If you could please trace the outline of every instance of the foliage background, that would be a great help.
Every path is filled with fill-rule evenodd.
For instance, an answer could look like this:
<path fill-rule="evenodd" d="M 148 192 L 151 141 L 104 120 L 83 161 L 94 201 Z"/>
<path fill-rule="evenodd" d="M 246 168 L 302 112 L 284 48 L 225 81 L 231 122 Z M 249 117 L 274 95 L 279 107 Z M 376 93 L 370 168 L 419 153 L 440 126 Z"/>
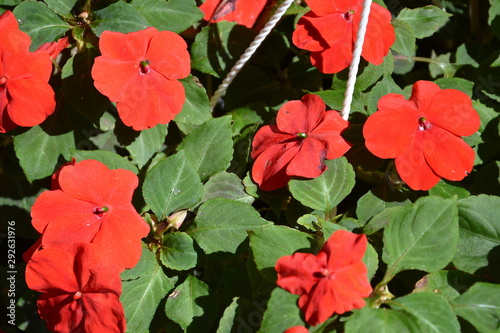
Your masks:
<path fill-rule="evenodd" d="M 296 20 L 308 9 L 296 3 L 229 88 L 223 103 L 211 114 L 208 99 L 257 32 L 227 21 L 203 27 L 202 16 L 194 0 L 146 0 L 116 1 L 50 0 L 40 1 L 0 0 L 0 10 L 12 9 L 20 23 L 20 28 L 32 37 L 32 49 L 68 34 L 78 49 L 64 51 L 51 81 L 59 102 L 56 112 L 38 127 L 16 129 L 0 136 L 0 214 L 5 221 L 16 221 L 17 286 L 16 328 L 3 323 L 1 327 L 6 332 L 45 332 L 45 326 L 36 313 L 36 294 L 25 287 L 21 254 L 39 237 L 31 226 L 29 212 L 36 197 L 49 187 L 49 175 L 70 158 L 100 160 L 111 168 L 126 168 L 136 173 L 141 181 L 133 201 L 136 208 L 153 227 L 165 226 L 173 212 L 187 211 L 186 220 L 180 229 L 154 233 L 145 241 L 141 263 L 122 274 L 124 304 L 129 332 L 241 332 L 278 332 L 295 325 L 304 325 L 294 296 L 276 287 L 274 264 L 279 257 L 298 251 L 315 252 L 334 230 L 341 228 L 368 234 L 371 245 L 365 257 L 375 291 L 366 308 L 341 317 L 335 316 L 310 332 L 360 331 L 429 332 L 499 332 L 500 298 L 499 244 L 500 146 L 500 51 L 500 1 L 377 0 L 391 11 L 397 39 L 383 65 L 375 66 L 362 62 L 350 118 L 352 126 L 344 136 L 355 145 L 345 157 L 328 162 L 329 170 L 315 180 L 292 180 L 288 189 L 264 193 L 249 178 L 251 138 L 260 125 L 272 123 L 279 105 L 310 92 L 320 95 L 331 109 L 341 110 L 347 72 L 323 76 L 310 63 L 307 54 L 294 47 L 290 40 Z M 367 153 L 360 130 L 367 116 L 376 111 L 377 99 L 388 93 L 410 94 L 413 81 L 432 80 L 443 88 L 459 89 L 470 96 L 482 122 L 479 132 L 465 139 L 478 152 L 473 173 L 460 183 L 442 181 L 428 192 L 411 191 L 395 179 L 391 164 Z M 188 97 L 183 110 L 172 123 L 136 133 L 121 123 L 111 102 L 93 88 L 90 70 L 98 51 L 97 39 L 104 30 L 131 32 L 150 26 L 183 34 L 190 46 L 193 74 L 182 81 Z M 90 14 L 88 21 L 77 18 L 84 9 Z M 3 304 L 7 305 L 6 288 L 2 288 Z M 264 24 L 267 11 L 256 27 Z M 193 25 L 200 31 L 188 30 Z"/>

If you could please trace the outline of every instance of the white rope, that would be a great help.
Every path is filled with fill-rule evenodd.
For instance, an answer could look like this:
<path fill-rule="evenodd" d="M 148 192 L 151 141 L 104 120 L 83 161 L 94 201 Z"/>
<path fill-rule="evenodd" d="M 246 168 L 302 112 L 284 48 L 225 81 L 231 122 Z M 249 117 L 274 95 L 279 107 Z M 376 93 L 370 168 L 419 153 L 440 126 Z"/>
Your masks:
<path fill-rule="evenodd" d="M 343 119 L 348 120 L 349 115 L 354 91 L 360 59 L 367 27 L 372 1 L 373 0 L 364 0 L 363 5 L 362 15 L 354 49 L 353 54 L 353 58 L 350 66 L 346 90 L 341 115 Z"/>
<path fill-rule="evenodd" d="M 225 92 L 230 84 L 245 64 L 251 57 L 284 14 L 294 0 L 285 0 L 280 5 L 275 13 L 266 24 L 264 27 L 255 38 L 236 63 L 231 69 L 210 100 L 211 109 L 213 110 L 218 101 L 222 96 Z"/>

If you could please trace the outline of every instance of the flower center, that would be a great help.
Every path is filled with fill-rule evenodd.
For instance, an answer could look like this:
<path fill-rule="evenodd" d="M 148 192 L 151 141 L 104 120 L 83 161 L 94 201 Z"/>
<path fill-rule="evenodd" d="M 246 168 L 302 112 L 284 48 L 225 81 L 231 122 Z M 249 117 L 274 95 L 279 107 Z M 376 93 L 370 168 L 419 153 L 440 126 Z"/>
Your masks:
<path fill-rule="evenodd" d="M 432 124 L 424 117 L 420 117 L 419 120 L 419 130 L 421 131 L 430 130 L 428 129 L 432 128 Z"/>
<path fill-rule="evenodd" d="M 7 77 L 4 75 L 0 77 L 0 85 L 4 85 L 7 81 Z"/>
<path fill-rule="evenodd" d="M 149 73 L 151 69 L 149 65 L 150 65 L 150 61 L 147 59 L 146 59 L 140 62 L 140 74 L 145 75 Z"/>
<path fill-rule="evenodd" d="M 75 301 L 80 299 L 82 297 L 82 293 L 79 291 L 77 291 L 73 296 L 73 300 L 75 300 Z"/>
<path fill-rule="evenodd" d="M 307 138 L 308 136 L 308 134 L 304 132 L 300 132 L 296 134 L 296 137 L 303 138 Z"/>
<path fill-rule="evenodd" d="M 329 277 L 330 275 L 330 273 L 328 269 L 327 268 L 323 268 L 322 270 L 321 268 L 320 274 L 325 277 Z"/>
<path fill-rule="evenodd" d="M 100 220 L 103 217 L 104 213 L 108 211 L 109 209 L 106 207 L 97 207 L 95 208 L 94 208 L 93 212 Z"/>
<path fill-rule="evenodd" d="M 350 10 L 342 14 L 343 18 L 348 22 L 351 22 L 352 20 L 352 18 L 355 12 L 354 10 Z"/>

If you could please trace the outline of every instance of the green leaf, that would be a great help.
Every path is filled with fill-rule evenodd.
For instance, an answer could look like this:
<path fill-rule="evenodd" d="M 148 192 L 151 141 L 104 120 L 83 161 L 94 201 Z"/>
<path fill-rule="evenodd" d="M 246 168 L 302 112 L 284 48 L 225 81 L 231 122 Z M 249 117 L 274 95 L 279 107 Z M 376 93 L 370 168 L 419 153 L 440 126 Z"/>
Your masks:
<path fill-rule="evenodd" d="M 184 331 L 195 332 L 208 331 L 216 317 L 217 313 L 218 304 L 216 296 L 211 292 L 205 283 L 193 276 L 189 275 L 183 283 L 176 288 L 166 301 L 165 310 L 167 317 L 181 326 Z"/>
<path fill-rule="evenodd" d="M 373 278 L 378 269 L 379 263 L 378 254 L 374 247 L 370 244 L 368 244 L 367 247 L 366 251 L 363 257 L 363 261 L 366 266 L 368 270 L 367 275 L 369 281 Z"/>
<path fill-rule="evenodd" d="M 379 186 L 369 191 L 359 199 L 357 203 L 356 214 L 361 222 L 365 223 L 373 217 L 385 209 L 385 208 L 397 206 L 404 206 L 411 203 L 402 192 L 392 190 L 385 186 Z"/>
<path fill-rule="evenodd" d="M 439 196 L 445 198 L 453 198 L 455 195 L 459 199 L 464 199 L 470 196 L 470 192 L 463 188 L 449 183 L 441 179 L 434 187 L 429 190 L 429 195 Z"/>
<path fill-rule="evenodd" d="M 391 309 L 374 309 L 367 307 L 365 307 L 359 310 L 355 310 L 351 316 L 348 319 L 345 325 L 345 333 L 373 332 L 374 333 L 392 333 L 396 332 L 401 333 L 422 333 L 418 325 L 416 318 L 405 312 Z"/>
<path fill-rule="evenodd" d="M 458 216 L 455 199 L 444 199 L 437 197 L 429 196 L 421 198 L 411 205 L 405 206 L 395 214 L 384 232 L 383 261 L 389 266 L 385 277 L 391 277 L 404 269 L 416 269 L 431 272 L 444 268 L 454 256 L 458 239 Z"/>
<path fill-rule="evenodd" d="M 32 40 L 30 51 L 35 51 L 38 47 L 44 43 L 56 41 L 60 37 L 65 34 L 67 30 L 72 27 L 67 23 L 42 2 L 25 1 L 16 7 L 13 12 L 19 24 L 19 28 L 30 36 Z"/>
<path fill-rule="evenodd" d="M 164 236 L 160 256 L 160 260 L 165 266 L 174 270 L 187 270 L 196 266 L 197 260 L 197 254 L 194 248 L 194 244 L 193 239 L 183 232 L 175 232 L 173 233 L 168 233 Z"/>
<path fill-rule="evenodd" d="M 461 91 L 466 94 L 470 97 L 472 97 L 473 93 L 474 82 L 461 78 L 442 78 L 435 80 L 435 83 L 442 89 L 455 89 Z"/>
<path fill-rule="evenodd" d="M 139 169 L 146 165 L 155 154 L 162 148 L 168 129 L 168 125 L 159 124 L 152 128 L 143 130 L 139 132 L 135 131 L 128 127 L 124 126 L 120 126 L 115 129 L 115 132 L 119 142 L 125 147 L 139 168 Z"/>
<path fill-rule="evenodd" d="M 394 216 L 398 214 L 404 206 L 393 206 L 384 209 L 380 212 L 373 216 L 363 228 L 363 232 L 368 235 L 373 234 L 380 230 L 384 228 L 390 223 Z"/>
<path fill-rule="evenodd" d="M 355 88 L 359 91 L 364 91 L 370 87 L 378 81 L 382 75 L 388 75 L 392 74 L 394 67 L 393 57 L 391 53 L 384 58 L 384 62 L 380 65 L 374 65 L 367 62 L 363 62 L 364 66 L 360 66 L 359 73 L 356 82 Z"/>
<path fill-rule="evenodd" d="M 281 257 L 291 255 L 296 252 L 312 252 L 311 248 L 314 243 L 314 238 L 310 235 L 288 227 L 282 226 L 270 225 L 263 228 L 249 232 L 250 244 L 255 263 L 262 276 L 269 281 L 274 282 L 277 275 L 274 268 L 277 260 Z"/>
<path fill-rule="evenodd" d="M 192 68 L 217 77 L 223 77 L 237 61 L 252 41 L 256 35 L 255 31 L 232 22 L 221 21 L 223 22 L 214 23 L 202 29 L 197 35 L 191 49 Z"/>
<path fill-rule="evenodd" d="M 392 300 L 388 303 L 393 309 L 404 311 L 412 315 L 417 319 L 421 332 L 433 332 L 438 333 L 445 332 L 449 333 L 460 332 L 460 325 L 456 316 L 450 304 L 441 297 L 435 294 L 421 292 L 423 293 L 415 293 Z"/>
<path fill-rule="evenodd" d="M 459 201 L 457 205 L 458 209 L 460 236 L 457 246 L 458 249 L 453 262 L 459 269 L 472 274 L 481 268 L 489 266 L 492 270 L 496 266 L 495 262 L 499 259 L 497 252 L 491 252 L 500 245 L 500 226 L 498 222 L 498 207 L 500 207 L 500 197 L 484 195 L 470 197 Z"/>
<path fill-rule="evenodd" d="M 160 302 L 170 290 L 174 289 L 174 281 L 169 279 L 164 273 L 160 265 L 157 263 L 155 255 L 144 246 L 141 261 L 133 268 L 122 273 L 123 289 L 121 297 L 121 301 L 124 307 L 127 324 L 127 332 L 148 332 L 151 321 Z"/>
<path fill-rule="evenodd" d="M 70 19 L 74 18 L 72 14 L 73 8 L 76 6 L 79 10 L 78 6 L 80 5 L 80 0 L 44 0 L 44 1 L 47 5 L 47 6 L 60 15 Z"/>
<path fill-rule="evenodd" d="M 203 187 L 196 171 L 190 163 L 184 151 L 181 151 L 174 155 L 168 157 L 153 167 L 146 175 L 143 186 L 143 195 L 146 202 L 151 208 L 156 215 L 159 221 L 165 220 L 173 211 L 187 208 L 193 205 L 199 201 L 203 194 Z"/>
<path fill-rule="evenodd" d="M 77 162 L 88 159 L 96 160 L 101 162 L 107 166 L 111 169 L 117 169 L 119 168 L 128 170 L 133 172 L 137 175 L 138 171 L 136 167 L 123 157 L 114 153 L 108 151 L 96 150 L 91 151 L 71 149 L 71 157 L 75 158 Z"/>
<path fill-rule="evenodd" d="M 204 88 L 197 83 L 197 78 L 191 75 L 186 78 L 179 80 L 184 86 L 186 94 L 186 100 L 180 113 L 175 117 L 175 121 L 178 126 L 184 133 L 188 133 L 193 129 L 204 123 L 212 117 L 210 106 L 207 94 Z"/>
<path fill-rule="evenodd" d="M 395 19 L 391 22 L 395 30 L 396 35 L 396 39 L 394 43 L 391 47 L 393 50 L 407 57 L 411 57 L 415 55 L 416 47 L 416 36 L 415 32 L 412 27 L 408 22 L 399 19 Z"/>
<path fill-rule="evenodd" d="M 226 252 L 235 253 L 238 247 L 247 237 L 247 230 L 253 230 L 261 228 L 268 223 L 266 220 L 262 219 L 257 211 L 251 206 L 244 203 L 222 198 L 208 200 L 199 208 L 198 213 L 193 223 L 186 232 L 193 238 L 207 254 L 217 252 Z"/>
<path fill-rule="evenodd" d="M 69 124 L 66 121 L 65 116 L 58 108 L 53 115 L 49 116 L 43 124 L 35 126 L 25 132 L 14 137 L 14 146 L 16 155 L 28 181 L 32 182 L 37 179 L 41 179 L 51 175 L 57 168 L 61 164 L 70 159 L 70 149 L 75 148 L 74 132 L 66 130 Z"/>
<path fill-rule="evenodd" d="M 258 332 L 262 333 L 273 332 L 283 332 L 287 329 L 296 326 L 305 326 L 305 324 L 301 318 L 301 313 L 297 303 L 299 296 L 291 294 L 280 288 L 275 288 L 272 293 L 267 305 L 267 309 L 264 314 L 260 328 Z"/>
<path fill-rule="evenodd" d="M 253 204 L 254 198 L 245 192 L 243 184 L 241 179 L 233 173 L 221 172 L 211 177 L 204 185 L 204 193 L 202 201 L 204 202 L 211 199 L 220 198 L 224 198 L 243 202 L 249 204 Z"/>
<path fill-rule="evenodd" d="M 328 168 L 322 175 L 314 179 L 308 180 L 298 180 L 294 179 L 289 182 L 289 187 L 293 197 L 306 206 L 326 212 L 332 211 L 351 191 L 355 183 L 355 175 L 351 165 L 350 165 L 345 157 L 341 157 L 333 160 L 326 160 L 325 163 Z"/>
<path fill-rule="evenodd" d="M 195 0 L 168 0 L 166 3 L 165 0 L 133 0 L 130 4 L 134 7 L 149 24 L 159 30 L 168 30 L 178 33 L 182 32 L 203 18 L 203 13 L 197 8 Z"/>
<path fill-rule="evenodd" d="M 434 273 L 429 274 L 425 276 L 415 284 L 415 288 L 413 293 L 417 293 L 421 292 L 428 293 L 434 293 L 449 301 L 454 299 L 464 292 L 478 280 L 475 277 L 464 272 L 456 270 L 452 271 L 445 271 L 441 270 Z"/>
<path fill-rule="evenodd" d="M 435 6 L 427 6 L 413 9 L 403 8 L 397 17 L 397 19 L 405 22 L 409 24 L 415 32 L 415 36 L 420 39 L 421 38 L 429 37 L 439 30 L 448 20 L 451 15 L 445 11 Z"/>
<path fill-rule="evenodd" d="M 225 310 L 219 323 L 219 325 L 216 333 L 231 333 L 243 329 L 247 332 L 252 332 L 260 326 L 260 321 L 255 321 L 256 314 L 261 313 L 263 310 L 258 301 L 253 301 L 252 303 L 243 298 L 235 297 L 229 306 Z"/>
<path fill-rule="evenodd" d="M 462 295 L 454 299 L 451 304 L 456 314 L 470 322 L 481 333 L 499 333 L 500 305 L 500 297 L 497 296 L 500 294 L 500 285 L 478 282 L 472 286 L 469 290 Z"/>
<path fill-rule="evenodd" d="M 493 1 L 490 8 L 489 7 L 488 16 L 488 24 L 491 26 L 491 30 L 496 34 L 496 36 L 500 38 L 500 3 L 497 1 Z"/>
<path fill-rule="evenodd" d="M 225 116 L 223 117 L 209 120 L 198 128 L 189 133 L 177 148 L 177 151 L 184 151 L 194 167 L 197 171 L 202 181 L 206 180 L 210 176 L 218 172 L 223 171 L 229 167 L 233 152 L 232 143 L 232 135 L 230 126 L 231 122 L 231 117 Z"/>
<path fill-rule="evenodd" d="M 106 30 L 124 33 L 127 33 L 142 30 L 150 26 L 150 25 L 139 13 L 136 9 L 129 4 L 123 1 L 118 1 L 106 7 L 99 9 L 94 12 L 95 18 L 90 24 L 92 29 L 98 37 Z"/>
<path fill-rule="evenodd" d="M 73 108 L 93 122 L 97 125 L 104 112 L 112 106 L 110 100 L 99 92 L 94 86 L 91 71 L 95 58 L 100 55 L 98 50 L 89 46 L 83 51 L 78 53 L 67 61 L 62 70 L 62 89 L 65 101 Z"/>

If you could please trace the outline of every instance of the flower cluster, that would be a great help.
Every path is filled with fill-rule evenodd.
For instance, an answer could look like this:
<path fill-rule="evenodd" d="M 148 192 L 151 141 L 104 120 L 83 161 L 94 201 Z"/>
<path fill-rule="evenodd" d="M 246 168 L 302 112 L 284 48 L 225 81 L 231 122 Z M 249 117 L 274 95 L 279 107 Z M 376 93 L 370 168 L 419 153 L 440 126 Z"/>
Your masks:
<path fill-rule="evenodd" d="M 252 177 L 262 190 L 269 191 L 284 187 L 293 176 L 297 177 L 314 178 L 319 176 L 326 168 L 324 159 L 334 159 L 339 157 L 349 150 L 350 144 L 341 137 L 340 133 L 348 127 L 348 122 L 343 119 L 337 111 L 326 111 L 326 105 L 320 97 L 312 94 L 307 94 L 301 100 L 286 102 L 277 113 L 276 125 L 263 126 L 256 134 L 252 143 L 252 150 L 251 155 L 255 160 L 252 170 Z"/>
<path fill-rule="evenodd" d="M 456 181 L 461 180 L 471 171 L 474 164 L 475 154 L 472 148 L 465 143 L 461 137 L 472 135 L 479 129 L 480 123 L 479 116 L 472 106 L 471 99 L 463 92 L 453 89 L 441 89 L 437 84 L 427 81 L 419 81 L 414 84 L 412 94 L 409 100 L 398 94 L 389 94 L 382 97 L 378 103 L 378 110 L 367 119 L 363 129 L 366 147 L 375 155 L 382 158 L 395 158 L 395 165 L 400 177 L 414 190 L 427 190 L 434 186 L 441 178 Z"/>
<path fill-rule="evenodd" d="M 187 50 L 187 43 L 178 35 L 169 31 L 159 31 L 153 27 L 135 32 L 124 33 L 104 31 L 100 37 L 99 47 L 102 55 L 96 58 L 91 72 L 95 87 L 112 101 L 117 103 L 116 107 L 120 117 L 124 124 L 131 127 L 135 130 L 141 130 L 170 122 L 181 110 L 185 101 L 185 94 L 184 85 L 178 80 L 188 76 L 190 72 L 190 56 Z"/>
<path fill-rule="evenodd" d="M 0 74 L 0 132 L 4 133 L 19 126 L 31 127 L 42 123 L 48 116 L 54 112 L 56 105 L 54 91 L 48 82 L 52 72 L 52 64 L 51 57 L 55 58 L 59 52 L 67 46 L 67 39 L 62 39 L 58 42 L 44 44 L 35 52 L 29 52 L 31 38 L 25 33 L 19 30 L 18 23 L 12 12 L 6 10 L 0 17 Z"/>
<path fill-rule="evenodd" d="M 141 239 L 149 233 L 149 226 L 138 214 L 131 203 L 133 192 L 138 184 L 138 177 L 130 171 L 121 169 L 111 170 L 99 161 L 93 160 L 85 160 L 78 163 L 74 161 L 67 163 L 53 176 L 51 190 L 42 193 L 35 202 L 32 209 L 32 223 L 36 230 L 42 233 L 40 239 L 26 256 L 28 260 L 26 280 L 29 287 L 42 293 L 38 302 L 40 316 L 47 321 L 48 328 L 56 332 L 73 332 L 77 327 L 86 332 L 124 332 L 124 316 L 119 297 L 121 291 L 120 272 L 127 268 L 131 268 L 139 261 L 141 253 Z"/>
<path fill-rule="evenodd" d="M 204 20 L 209 22 L 230 21 L 252 28 L 267 2 L 267 0 L 206 0 L 199 8 L 204 14 Z"/>
<path fill-rule="evenodd" d="M 351 63 L 353 51 L 361 18 L 363 0 L 305 0 L 311 10 L 300 18 L 292 37 L 293 43 L 299 48 L 311 51 L 310 57 L 312 64 L 324 73 L 336 73 L 348 67 Z M 362 57 L 369 62 L 378 65 L 382 63 L 390 48 L 395 41 L 395 33 L 391 23 L 391 13 L 386 9 L 376 3 L 372 3 L 362 53 Z"/>
<path fill-rule="evenodd" d="M 300 295 L 298 304 L 305 317 L 306 322 L 311 325 L 316 325 L 322 323 L 335 313 L 340 314 L 363 307 L 365 303 L 362 297 L 367 297 L 372 293 L 372 288 L 367 278 L 367 269 L 362 260 L 367 246 L 367 240 L 365 235 L 359 235 L 343 230 L 338 230 L 328 239 L 317 254 L 299 253 L 282 257 L 277 261 L 275 268 L 278 274 L 277 284 L 282 288 L 293 294 Z M 292 332 L 301 332 L 308 331 L 303 328 L 293 328 Z"/>

